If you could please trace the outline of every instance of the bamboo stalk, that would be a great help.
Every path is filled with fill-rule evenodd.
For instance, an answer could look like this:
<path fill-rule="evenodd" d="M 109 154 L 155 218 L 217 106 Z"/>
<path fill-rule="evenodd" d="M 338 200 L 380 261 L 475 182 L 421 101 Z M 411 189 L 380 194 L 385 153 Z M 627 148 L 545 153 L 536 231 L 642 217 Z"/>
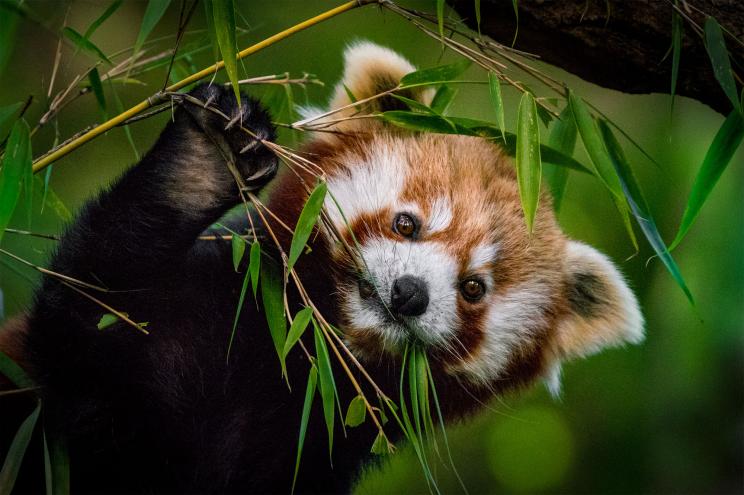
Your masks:
<path fill-rule="evenodd" d="M 33 172 L 37 173 L 69 153 L 91 140 L 162 101 L 162 94 L 158 93 L 134 106 L 128 110 L 99 125 L 51 153 L 40 158 L 33 163 Z M 333 17 L 337 15 L 372 2 L 374 0 L 352 0 L 280 32 L 241 51 L 236 55 L 236 59 L 240 60 L 292 35 Z M 224 61 L 220 61 L 164 89 L 165 92 L 174 92 L 204 78 L 210 76 L 224 68 Z"/>

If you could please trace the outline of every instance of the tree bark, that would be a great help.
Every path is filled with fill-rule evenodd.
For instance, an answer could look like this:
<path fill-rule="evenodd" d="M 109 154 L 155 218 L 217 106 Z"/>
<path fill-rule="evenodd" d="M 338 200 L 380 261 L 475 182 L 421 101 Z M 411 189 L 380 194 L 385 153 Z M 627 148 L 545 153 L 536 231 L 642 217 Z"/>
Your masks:
<path fill-rule="evenodd" d="M 670 92 L 672 59 L 671 53 L 664 59 L 671 45 L 673 8 L 672 1 L 662 0 L 517 0 L 519 18 L 517 23 L 511 0 L 481 0 L 481 32 L 501 43 L 511 45 L 519 26 L 514 47 L 535 54 L 545 61 L 598 85 L 628 93 Z M 692 27 L 689 21 L 683 18 L 682 50 L 676 94 L 691 97 L 725 115 L 733 108 L 715 78 L 702 37 Z M 702 27 L 708 14 L 712 16 L 738 40 L 744 40 L 744 0 L 694 0 L 677 2 L 685 15 Z M 744 49 L 739 41 L 726 34 L 727 45 L 740 90 L 744 65 Z M 450 4 L 472 29 L 477 29 L 473 0 L 448 0 Z"/>

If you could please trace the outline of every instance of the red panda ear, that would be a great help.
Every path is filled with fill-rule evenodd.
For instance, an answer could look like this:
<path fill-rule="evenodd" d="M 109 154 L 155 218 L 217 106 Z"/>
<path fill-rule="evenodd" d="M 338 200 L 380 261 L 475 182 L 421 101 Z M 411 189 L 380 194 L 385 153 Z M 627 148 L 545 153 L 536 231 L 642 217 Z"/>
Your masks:
<path fill-rule="evenodd" d="M 643 340 L 643 319 L 636 298 L 617 269 L 609 259 L 595 249 L 579 242 L 571 241 L 566 243 L 565 266 L 567 305 L 565 313 L 560 319 L 552 339 L 551 351 L 553 355 L 548 378 L 548 386 L 553 392 L 557 392 L 560 362 L 569 359 L 591 355 L 607 347 L 619 346 L 628 343 L 637 343 Z"/>
<path fill-rule="evenodd" d="M 347 46 L 344 55 L 344 72 L 342 80 L 336 86 L 328 110 L 330 111 L 349 106 L 349 108 L 335 113 L 324 120 L 334 121 L 340 118 L 391 110 L 408 110 L 407 104 L 389 95 L 365 101 L 371 97 L 396 87 L 402 77 L 416 69 L 410 62 L 397 53 L 389 49 L 367 41 L 359 41 Z M 371 119 L 351 120 L 334 124 L 333 129 L 348 132 L 370 130 Z M 428 105 L 432 100 L 434 92 L 430 89 L 418 88 L 414 90 L 401 90 L 398 94 Z M 311 117 L 324 113 L 326 110 L 307 108 L 301 111 L 304 117 Z M 314 125 L 321 121 L 313 121 Z M 359 102 L 358 106 L 353 104 Z"/>

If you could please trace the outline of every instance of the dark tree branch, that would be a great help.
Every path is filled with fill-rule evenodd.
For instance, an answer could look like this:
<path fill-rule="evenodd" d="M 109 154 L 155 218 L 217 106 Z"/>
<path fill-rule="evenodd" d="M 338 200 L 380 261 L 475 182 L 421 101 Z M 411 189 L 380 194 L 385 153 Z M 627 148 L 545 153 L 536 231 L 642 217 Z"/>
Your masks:
<path fill-rule="evenodd" d="M 519 0 L 519 29 L 515 47 L 535 54 L 545 61 L 601 86 L 631 93 L 670 92 L 672 56 L 664 57 L 671 45 L 673 2 L 665 0 Z M 691 24 L 690 19 L 702 28 L 706 15 L 711 15 L 738 40 L 744 40 L 744 0 L 691 0 L 678 2 L 680 10 L 689 19 L 683 19 L 682 51 L 677 94 L 693 98 L 724 114 L 730 111 L 731 105 L 715 79 L 701 35 Z M 511 45 L 517 26 L 511 0 L 482 0 L 481 32 L 506 45 Z M 727 43 L 739 87 L 744 70 L 744 49 L 740 42 L 727 35 Z M 476 29 L 473 0 L 448 0 L 450 4 L 472 29 Z"/>

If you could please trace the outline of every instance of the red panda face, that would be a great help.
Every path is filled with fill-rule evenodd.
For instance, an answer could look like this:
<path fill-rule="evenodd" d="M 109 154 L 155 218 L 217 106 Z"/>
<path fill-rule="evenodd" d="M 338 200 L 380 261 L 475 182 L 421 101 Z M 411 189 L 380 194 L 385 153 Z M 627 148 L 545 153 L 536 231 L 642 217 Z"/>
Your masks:
<path fill-rule="evenodd" d="M 463 136 L 410 133 L 388 127 L 372 119 L 341 118 L 379 111 L 401 103 L 389 97 L 366 100 L 394 86 L 400 78 L 415 69 L 397 54 L 375 45 L 363 42 L 347 49 L 344 82 L 337 87 L 330 109 L 340 109 L 323 128 L 335 132 L 315 134 L 304 151 L 327 175 L 328 194 L 324 207 L 336 233 L 323 229 L 336 276 L 340 323 L 350 349 L 362 359 L 377 363 L 381 356 L 400 354 L 407 343 L 420 343 L 441 370 L 459 380 L 495 389 L 497 383 L 524 383 L 543 375 L 555 390 L 562 360 L 593 353 L 607 346 L 642 339 L 642 318 L 634 296 L 611 262 L 594 249 L 566 238 L 555 222 L 547 192 L 541 198 L 532 234 L 526 229 L 513 163 L 496 144 L 483 139 Z M 368 102 L 361 106 L 350 104 L 349 92 Z M 426 105 L 431 94 L 409 94 Z"/>
<path fill-rule="evenodd" d="M 512 165 L 504 159 L 498 147 L 476 138 L 435 135 L 406 136 L 380 132 L 369 139 L 343 145 L 328 178 L 329 194 L 325 206 L 330 218 L 347 243 L 355 247 L 351 255 L 338 244 L 332 250 L 338 264 L 345 265 L 339 282 L 343 328 L 351 348 L 363 357 L 378 359 L 381 354 L 400 352 L 409 341 L 423 344 L 450 371 L 484 383 L 499 377 L 507 367 L 514 352 L 523 352 L 544 339 L 561 295 L 563 272 L 559 257 L 565 242 L 550 214 L 540 214 L 534 234 L 527 234 Z"/>

